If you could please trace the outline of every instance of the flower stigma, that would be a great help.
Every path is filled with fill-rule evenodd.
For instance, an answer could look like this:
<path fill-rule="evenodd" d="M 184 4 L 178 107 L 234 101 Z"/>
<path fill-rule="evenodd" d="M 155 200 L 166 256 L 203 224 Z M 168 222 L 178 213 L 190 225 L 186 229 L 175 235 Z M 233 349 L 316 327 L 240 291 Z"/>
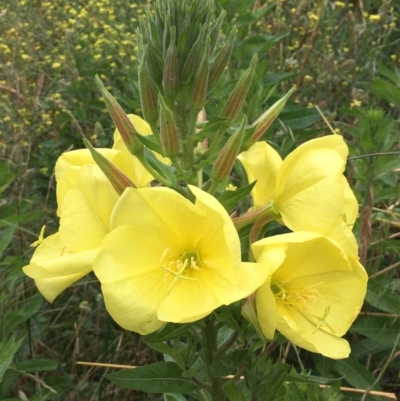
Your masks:
<path fill-rule="evenodd" d="M 271 290 L 278 302 L 291 306 L 307 320 L 316 326 L 316 328 L 313 334 L 323 327 L 327 327 L 334 335 L 334 329 L 325 321 L 330 311 L 330 306 L 327 306 L 323 316 L 317 316 L 313 314 L 313 307 L 311 304 L 324 301 L 324 299 L 316 287 L 322 284 L 321 282 L 308 286 L 300 290 L 292 289 L 288 289 L 284 287 L 283 283 L 279 282 L 273 282 L 271 285 Z M 316 319 L 317 325 L 315 322 Z"/>
<path fill-rule="evenodd" d="M 183 279 L 195 281 L 198 280 L 197 278 L 189 277 L 184 274 L 192 270 L 199 270 L 201 264 L 199 255 L 196 249 L 189 250 L 179 255 L 175 256 L 171 250 L 168 248 L 164 250 L 160 260 L 161 268 L 167 272 L 165 276 L 165 281 L 169 274 L 171 274 L 174 276 L 173 280 L 169 287 L 167 294 L 170 294 L 173 288 L 177 283 L 179 279 Z"/>

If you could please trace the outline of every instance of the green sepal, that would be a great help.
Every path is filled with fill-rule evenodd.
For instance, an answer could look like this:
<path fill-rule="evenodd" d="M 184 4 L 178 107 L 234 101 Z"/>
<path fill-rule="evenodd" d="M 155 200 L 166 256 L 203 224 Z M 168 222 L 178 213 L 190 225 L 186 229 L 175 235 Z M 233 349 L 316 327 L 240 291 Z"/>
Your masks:
<path fill-rule="evenodd" d="M 94 160 L 99 167 L 106 176 L 118 194 L 122 196 L 122 194 L 126 188 L 131 187 L 136 188 L 136 185 L 121 171 L 117 167 L 94 148 L 86 138 L 83 139 L 85 145 L 90 152 Z"/>

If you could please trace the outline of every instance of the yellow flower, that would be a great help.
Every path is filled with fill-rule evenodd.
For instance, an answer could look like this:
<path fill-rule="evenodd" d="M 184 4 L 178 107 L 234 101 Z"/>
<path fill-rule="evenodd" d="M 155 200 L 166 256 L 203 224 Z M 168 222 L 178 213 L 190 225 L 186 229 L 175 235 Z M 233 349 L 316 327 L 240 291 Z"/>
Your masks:
<path fill-rule="evenodd" d="M 274 271 L 256 292 L 256 308 L 261 329 L 267 338 L 273 338 L 276 329 L 293 343 L 312 352 L 316 352 L 334 359 L 348 358 L 350 350 L 348 342 L 341 338 L 348 330 L 360 311 L 366 293 L 367 275 L 363 267 L 356 257 L 346 254 L 336 242 L 325 236 L 311 232 L 299 232 L 274 236 L 260 240 L 251 246 L 257 262 L 272 263 Z"/>
<path fill-rule="evenodd" d="M 126 329 L 143 334 L 154 332 L 166 322 L 182 323 L 195 321 L 204 317 L 223 304 L 227 305 L 243 298 L 254 292 L 261 282 L 265 280 L 268 273 L 268 267 L 254 263 L 242 263 L 239 237 L 230 217 L 218 201 L 210 195 L 195 187 L 189 187 L 196 197 L 195 205 L 169 188 L 159 187 L 155 188 L 127 189 L 116 204 L 111 221 L 112 231 L 105 237 L 99 254 L 94 261 L 93 269 L 101 284 L 107 310 L 116 322 Z"/>
<path fill-rule="evenodd" d="M 24 267 L 24 271 L 29 277 L 33 278 L 40 292 L 50 302 L 66 288 L 92 270 L 91 264 L 98 251 L 104 237 L 110 230 L 110 217 L 113 209 L 118 199 L 118 194 L 101 170 L 95 163 L 88 149 L 82 149 L 62 154 L 56 164 L 55 172 L 57 183 L 57 190 L 58 214 L 60 218 L 60 227 L 59 232 L 44 239 L 44 228 L 42 228 L 39 239 L 31 245 L 37 247 L 29 265 Z M 126 151 L 109 149 L 99 149 L 99 151 L 112 162 L 132 180 L 140 185 L 147 185 L 153 178 L 144 168 L 136 158 Z"/>
<path fill-rule="evenodd" d="M 118 198 L 117 194 L 97 166 L 88 164 L 82 167 L 75 176 L 76 180 L 71 188 L 67 191 L 62 200 L 64 204 L 60 222 L 59 232 L 43 239 L 43 228 L 39 237 L 38 245 L 29 265 L 23 268 L 25 274 L 34 279 L 39 290 L 50 303 L 67 287 L 87 274 L 92 270 L 91 264 L 98 251 L 104 237 L 110 230 L 109 222 L 112 210 Z"/>
<path fill-rule="evenodd" d="M 357 245 L 351 230 L 358 213 L 358 203 L 343 174 L 344 168 L 348 153 L 348 149 L 341 136 L 337 135 L 331 135 L 305 142 L 286 157 L 283 161 L 277 152 L 265 142 L 258 142 L 238 157 L 246 170 L 249 182 L 257 181 L 252 191 L 253 204 L 256 208 L 270 203 L 280 215 L 284 225 L 294 231 L 313 231 L 328 235 L 328 233 L 345 248 L 348 253 L 357 254 Z"/>

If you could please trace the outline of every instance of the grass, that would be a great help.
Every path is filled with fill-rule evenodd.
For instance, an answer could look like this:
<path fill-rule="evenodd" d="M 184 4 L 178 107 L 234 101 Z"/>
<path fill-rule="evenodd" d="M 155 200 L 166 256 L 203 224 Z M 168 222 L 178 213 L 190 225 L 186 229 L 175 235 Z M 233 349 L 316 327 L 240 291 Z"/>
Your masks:
<path fill-rule="evenodd" d="M 98 285 L 93 276 L 79 282 L 66 291 L 51 305 L 43 301 L 32 281 L 23 275 L 21 269 L 31 257 L 30 244 L 36 239 L 42 225 L 46 224 L 48 234 L 57 230 L 53 169 L 56 158 L 65 150 L 82 147 L 81 133 L 98 146 L 108 146 L 114 128 L 94 82 L 97 73 L 126 109 L 141 114 L 134 80 L 136 76 L 136 48 L 134 32 L 145 5 L 124 0 L 87 2 L 58 0 L 52 1 L 0 0 L 0 194 L 0 347 L 10 352 L 9 370 L 3 372 L 0 363 L 0 399 L 59 400 L 100 400 L 157 399 L 115 386 L 102 377 L 112 369 L 77 365 L 78 361 L 101 362 L 123 365 L 142 365 L 161 358 L 135 333 L 123 331 L 107 315 Z M 251 93 L 243 109 L 251 122 L 295 83 L 299 89 L 265 137 L 284 154 L 306 139 L 329 133 L 330 129 L 315 107 L 319 108 L 333 130 L 345 136 L 352 151 L 346 173 L 360 202 L 360 218 L 356 228 L 363 262 L 372 278 L 363 311 L 347 336 L 353 351 L 350 359 L 336 363 L 305 352 L 298 354 L 284 342 L 277 342 L 273 355 L 326 377 L 346 376 L 344 385 L 399 393 L 400 348 L 399 344 L 400 286 L 400 224 L 399 155 L 390 153 L 399 152 L 400 74 L 398 67 L 400 5 L 393 1 L 275 1 L 232 2 L 221 0 L 215 3 L 228 11 L 223 34 L 236 24 L 237 36 L 231 63 L 224 79 L 215 92 L 216 101 L 208 105 L 207 113 L 211 115 L 221 107 L 237 72 L 246 68 L 253 53 L 258 52 L 260 57 Z M 363 395 L 346 392 L 348 399 L 362 399 Z M 369 396 L 368 400 L 385 399 Z"/>

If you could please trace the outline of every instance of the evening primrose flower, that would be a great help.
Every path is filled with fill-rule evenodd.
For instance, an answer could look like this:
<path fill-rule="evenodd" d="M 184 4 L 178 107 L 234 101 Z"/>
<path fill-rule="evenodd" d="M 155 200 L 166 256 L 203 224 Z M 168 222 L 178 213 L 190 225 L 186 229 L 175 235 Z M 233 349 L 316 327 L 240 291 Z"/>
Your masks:
<path fill-rule="evenodd" d="M 25 274 L 34 279 L 39 290 L 46 299 L 50 302 L 66 288 L 74 282 L 86 275 L 92 270 L 92 262 L 98 251 L 104 237 L 110 230 L 109 222 L 112 210 L 118 199 L 118 195 L 97 166 L 88 164 L 80 168 L 78 175 L 73 170 L 75 183 L 62 198 L 63 204 L 59 232 L 46 238 L 42 230 L 38 240 L 33 245 L 38 245 L 29 265 L 23 268 Z M 68 176 L 68 171 L 64 173 Z"/>
<path fill-rule="evenodd" d="M 365 270 L 356 257 L 346 254 L 336 242 L 329 238 L 320 234 L 311 232 L 296 232 L 262 239 L 251 246 L 256 262 L 267 263 L 272 260 L 274 266 L 267 280 L 256 292 L 256 305 L 259 324 L 266 338 L 272 339 L 276 329 L 289 340 L 304 349 L 335 359 L 347 358 L 350 352 L 349 343 L 341 338 L 348 330 L 360 311 L 366 293 L 367 277 Z"/>
<path fill-rule="evenodd" d="M 268 267 L 261 264 L 241 262 L 240 240 L 232 221 L 223 207 L 214 197 L 195 187 L 189 187 L 197 199 L 194 204 L 173 190 L 163 187 L 134 189 L 127 188 L 116 204 L 111 219 L 111 231 L 104 239 L 100 252 L 94 261 L 93 269 L 101 284 L 106 307 L 113 319 L 124 328 L 144 335 L 155 331 L 167 322 L 183 323 L 195 321 L 204 317 L 220 306 L 229 304 L 250 295 L 267 277 Z"/>
<path fill-rule="evenodd" d="M 358 213 L 358 203 L 343 174 L 344 168 L 348 153 L 348 149 L 341 136 L 337 135 L 332 135 L 305 142 L 286 157 L 283 161 L 278 153 L 269 145 L 265 142 L 257 142 L 247 151 L 240 154 L 238 158 L 242 163 L 246 171 L 249 182 L 257 181 L 252 191 L 253 205 L 257 208 L 269 204 L 280 214 L 282 222 L 293 231 L 313 231 L 325 234 L 329 234 L 352 254 L 357 254 L 357 244 L 351 232 L 351 228 L 355 221 Z M 345 235 L 341 233 L 340 229 L 344 229 Z"/>

